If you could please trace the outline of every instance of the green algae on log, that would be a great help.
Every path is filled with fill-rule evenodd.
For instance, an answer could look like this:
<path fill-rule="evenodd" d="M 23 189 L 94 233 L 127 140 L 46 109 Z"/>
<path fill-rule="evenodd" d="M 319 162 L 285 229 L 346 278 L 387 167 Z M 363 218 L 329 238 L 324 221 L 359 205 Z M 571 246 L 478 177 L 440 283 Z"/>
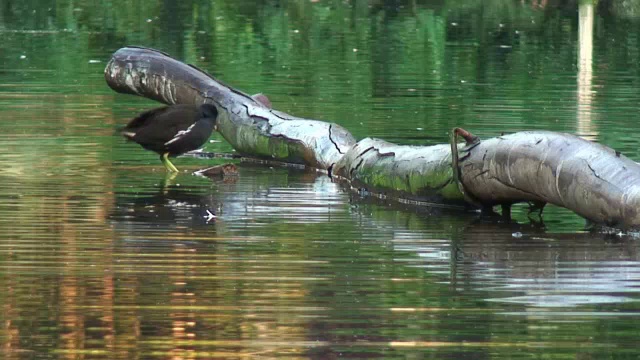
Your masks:
<path fill-rule="evenodd" d="M 519 202 L 550 203 L 567 208 L 593 222 L 623 228 L 640 228 L 640 165 L 611 149 L 568 134 L 541 131 L 517 133 L 481 141 L 467 131 L 457 128 L 450 144 L 420 147 L 397 145 L 377 139 L 366 138 L 357 143 L 351 134 L 339 125 L 321 121 L 298 118 L 272 109 L 268 100 L 262 95 L 250 96 L 223 84 L 198 68 L 183 63 L 155 50 L 135 47 L 125 47 L 114 53 L 105 70 L 105 79 L 111 88 L 119 92 L 139 95 L 168 104 L 215 104 L 219 110 L 218 131 L 243 156 L 304 165 L 327 171 L 329 175 L 347 181 L 355 188 L 391 198 L 446 205 L 463 205 L 467 207 L 488 208 L 497 205 L 509 206 Z M 466 144 L 457 144 L 458 135 L 466 139 Z"/>
<path fill-rule="evenodd" d="M 350 182 L 351 186 L 358 189 L 365 189 L 370 192 L 413 201 L 434 204 L 471 206 L 465 200 L 454 178 L 451 163 L 451 150 L 449 145 L 419 146 L 406 146 L 393 144 L 379 139 L 367 138 L 360 141 L 347 152 L 332 170 L 332 175 Z"/>

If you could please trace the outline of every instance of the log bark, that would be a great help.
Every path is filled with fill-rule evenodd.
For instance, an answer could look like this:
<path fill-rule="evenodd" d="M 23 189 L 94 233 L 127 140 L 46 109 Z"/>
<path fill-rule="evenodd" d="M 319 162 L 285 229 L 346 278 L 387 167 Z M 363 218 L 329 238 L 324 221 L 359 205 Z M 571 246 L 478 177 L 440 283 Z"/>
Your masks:
<path fill-rule="evenodd" d="M 466 195 L 476 203 L 485 206 L 531 201 L 550 203 L 570 209 L 589 220 L 611 226 L 624 228 L 640 226 L 640 165 L 614 150 L 569 134 L 541 131 L 516 133 L 473 143 L 464 148 L 458 162 L 460 181 Z"/>
<path fill-rule="evenodd" d="M 482 141 L 463 129 L 454 129 L 451 144 L 425 147 L 395 145 L 378 139 L 366 138 L 357 143 L 348 131 L 336 124 L 299 118 L 271 109 L 268 99 L 261 95 L 252 97 L 221 83 L 203 71 L 151 49 L 127 47 L 115 52 L 105 70 L 106 81 L 115 91 L 139 95 L 168 104 L 189 104 L 214 103 L 219 109 L 218 130 L 234 149 L 245 156 L 305 165 L 328 171 L 330 175 L 348 182 L 353 188 L 385 198 L 401 199 L 422 203 L 484 208 L 503 204 L 507 210 L 512 203 L 533 202 L 540 206 L 549 203 L 568 208 L 592 222 L 624 228 L 640 228 L 640 165 L 609 148 L 566 134 L 539 131 L 512 134 Z M 457 144 L 458 136 L 464 137 L 465 144 Z"/>
<path fill-rule="evenodd" d="M 353 188 L 384 198 L 388 197 L 432 205 L 445 205 L 469 207 L 473 205 L 466 201 L 455 180 L 451 164 L 451 149 L 449 145 L 422 146 L 405 146 L 393 144 L 379 139 L 367 138 L 360 141 L 347 152 L 335 166 L 332 174 L 350 183 Z"/>

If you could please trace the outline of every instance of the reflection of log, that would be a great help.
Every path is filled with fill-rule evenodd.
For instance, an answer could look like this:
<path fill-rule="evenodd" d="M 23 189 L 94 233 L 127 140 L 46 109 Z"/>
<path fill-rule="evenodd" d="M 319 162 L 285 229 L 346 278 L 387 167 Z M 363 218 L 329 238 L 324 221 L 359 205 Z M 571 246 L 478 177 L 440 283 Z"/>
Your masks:
<path fill-rule="evenodd" d="M 462 129 L 456 129 L 454 139 L 459 135 L 466 139 L 467 145 L 421 147 L 401 146 L 374 139 L 365 139 L 356 144 L 352 135 L 338 125 L 315 120 L 301 119 L 273 110 L 263 96 L 251 97 L 224 85 L 198 69 L 180 62 L 154 50 L 139 48 L 123 48 L 115 53 L 104 71 L 107 82 L 115 91 L 136 94 L 167 103 L 213 103 L 219 108 L 218 131 L 236 150 L 244 155 L 306 165 L 326 170 L 350 182 L 352 186 L 389 197 L 447 204 L 466 204 L 482 207 L 526 201 L 547 202 L 566 207 L 594 222 L 623 227 L 640 226 L 640 165 L 612 150 L 570 135 L 547 132 L 527 132 L 481 141 Z"/>
<path fill-rule="evenodd" d="M 577 93 L 577 130 L 580 135 L 586 139 L 593 140 L 597 139 L 598 132 L 592 118 L 593 114 L 592 102 L 594 96 L 594 92 L 592 88 L 593 76 L 592 64 L 593 62 L 593 40 L 594 18 L 594 4 L 590 2 L 580 2 L 579 7 L 579 33 L 578 41 L 579 45 L 578 60 Z"/>
<path fill-rule="evenodd" d="M 523 304 L 530 306 L 573 306 L 581 304 L 596 304 L 600 302 L 622 302 L 628 299 L 625 295 L 630 292 L 637 293 L 637 263 L 640 258 L 637 241 L 631 236 L 600 233 L 572 233 L 566 234 L 550 233 L 541 228 L 498 223 L 476 222 L 467 226 L 461 231 L 449 263 L 456 265 L 452 270 L 456 276 L 451 280 L 472 287 L 481 287 L 492 301 Z M 426 244 L 420 242 L 415 248 L 424 249 Z M 514 242 L 513 233 L 519 233 L 521 237 Z M 448 244 L 442 243 L 445 250 Z"/>

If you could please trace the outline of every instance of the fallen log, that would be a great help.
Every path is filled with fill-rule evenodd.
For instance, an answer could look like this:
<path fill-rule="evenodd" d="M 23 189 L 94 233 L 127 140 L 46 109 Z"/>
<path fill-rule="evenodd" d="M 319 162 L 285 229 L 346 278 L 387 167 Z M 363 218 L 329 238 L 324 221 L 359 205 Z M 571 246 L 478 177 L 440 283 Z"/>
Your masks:
<path fill-rule="evenodd" d="M 115 52 L 105 70 L 105 79 L 111 88 L 119 92 L 139 95 L 168 104 L 215 104 L 219 109 L 218 130 L 237 152 L 245 156 L 305 165 L 327 171 L 329 175 L 346 181 L 354 188 L 386 198 L 402 199 L 431 204 L 458 205 L 475 208 L 489 208 L 502 204 L 507 211 L 510 205 L 519 202 L 533 202 L 538 208 L 550 203 L 568 208 L 592 222 L 624 228 L 640 227 L 640 165 L 609 148 L 566 134 L 547 132 L 523 132 L 481 141 L 465 130 L 454 129 L 451 144 L 424 147 L 396 145 L 377 139 L 366 138 L 357 143 L 348 131 L 336 124 L 299 118 L 271 109 L 268 99 L 261 95 L 251 97 L 221 83 L 205 72 L 152 49 L 126 47 Z M 458 135 L 465 139 L 465 144 L 457 144 Z"/>

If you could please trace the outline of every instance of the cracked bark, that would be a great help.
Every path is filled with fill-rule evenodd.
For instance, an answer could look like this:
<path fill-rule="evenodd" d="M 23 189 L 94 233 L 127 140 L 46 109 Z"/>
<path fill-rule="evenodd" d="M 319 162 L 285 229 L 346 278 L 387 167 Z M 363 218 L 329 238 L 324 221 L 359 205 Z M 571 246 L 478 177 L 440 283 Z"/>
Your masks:
<path fill-rule="evenodd" d="M 336 164 L 332 169 L 332 173 L 336 178 L 350 183 L 352 187 L 391 197 L 425 203 L 467 207 L 472 206 L 464 198 L 453 178 L 453 173 L 451 165 L 451 153 L 449 145 L 421 146 L 406 146 L 389 143 L 383 140 L 371 138 L 365 138 L 352 147 Z"/>
<path fill-rule="evenodd" d="M 622 228 L 640 227 L 640 165 L 615 151 L 604 146 L 590 142 L 572 135 L 545 131 L 522 132 L 482 141 L 469 151 L 467 159 L 460 159 L 460 180 L 468 194 L 485 206 L 530 201 L 543 202 L 565 207 L 593 222 Z"/>
<path fill-rule="evenodd" d="M 328 133 L 329 131 L 329 139 L 334 145 L 336 149 L 340 154 L 344 154 L 345 153 L 340 147 L 333 139 L 332 130 L 333 124 L 331 124 L 330 123 Z M 334 164 L 330 165 L 333 166 L 333 165 Z"/>

